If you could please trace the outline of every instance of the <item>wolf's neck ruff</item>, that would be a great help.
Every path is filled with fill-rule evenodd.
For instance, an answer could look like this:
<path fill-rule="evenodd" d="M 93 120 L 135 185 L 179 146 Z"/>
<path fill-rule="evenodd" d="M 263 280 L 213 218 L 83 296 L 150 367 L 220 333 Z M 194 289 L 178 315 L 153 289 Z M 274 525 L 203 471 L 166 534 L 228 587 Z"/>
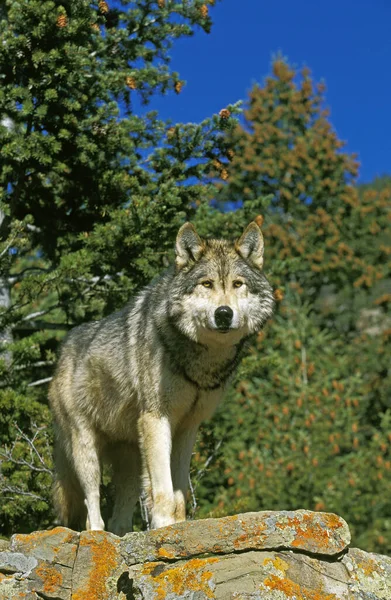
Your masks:
<path fill-rule="evenodd" d="M 183 379 L 194 386 L 198 391 L 212 391 L 224 386 L 235 371 L 242 357 L 247 338 L 228 348 L 209 348 L 205 345 L 194 342 L 177 330 L 175 326 L 168 322 L 165 328 L 159 328 L 159 339 L 170 358 L 170 365 L 173 373 L 180 375 Z"/>

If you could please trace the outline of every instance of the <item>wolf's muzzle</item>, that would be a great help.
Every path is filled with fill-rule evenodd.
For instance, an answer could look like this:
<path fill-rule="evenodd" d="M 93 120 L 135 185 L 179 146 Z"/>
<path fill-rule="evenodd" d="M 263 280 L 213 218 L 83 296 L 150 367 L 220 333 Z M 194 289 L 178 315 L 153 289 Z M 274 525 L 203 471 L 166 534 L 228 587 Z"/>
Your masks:
<path fill-rule="evenodd" d="M 232 309 L 228 306 L 219 306 L 215 311 L 215 320 L 217 328 L 224 330 L 229 329 L 232 322 L 233 317 L 233 313 Z"/>

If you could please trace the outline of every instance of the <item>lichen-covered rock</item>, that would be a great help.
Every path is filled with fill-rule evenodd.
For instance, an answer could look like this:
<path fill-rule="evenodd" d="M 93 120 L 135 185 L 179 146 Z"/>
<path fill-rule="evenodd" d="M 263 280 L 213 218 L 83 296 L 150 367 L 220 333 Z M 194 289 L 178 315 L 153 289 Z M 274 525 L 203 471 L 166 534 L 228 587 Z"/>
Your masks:
<path fill-rule="evenodd" d="M 237 600 L 263 599 L 280 600 L 391 600 L 391 558 L 348 548 L 350 537 L 346 523 L 335 515 L 305 511 L 285 512 L 245 513 L 231 517 L 183 523 L 150 532 L 129 534 L 121 538 L 106 532 L 87 532 L 77 533 L 61 527 L 28 535 L 16 535 L 0 549 L 0 600 L 202 600 L 206 599 Z"/>
<path fill-rule="evenodd" d="M 341 558 L 330 561 L 289 551 L 274 552 L 266 551 L 251 551 L 236 554 L 185 561 L 178 561 L 173 564 L 158 562 L 134 566 L 130 570 L 130 577 L 133 582 L 133 593 L 136 600 L 191 599 L 241 600 L 248 599 L 293 600 L 383 600 L 391 599 L 391 584 L 387 574 L 391 560 L 385 557 L 368 558 L 368 554 L 361 552 L 360 575 L 356 576 L 349 572 Z M 357 565 L 355 549 L 352 553 L 352 564 Z"/>
<path fill-rule="evenodd" d="M 361 596 L 356 597 L 364 598 L 369 600 L 373 598 L 382 598 L 387 599 L 391 598 L 391 558 L 384 556 L 368 553 L 358 549 L 352 549 L 343 557 L 342 561 L 349 575 L 350 588 L 353 593 L 360 592 Z"/>
<path fill-rule="evenodd" d="M 9 549 L 3 559 L 13 560 L 18 568 L 12 572 L 12 576 L 5 577 L 0 584 L 0 600 L 2 592 L 10 593 L 11 587 L 18 588 L 15 582 L 19 582 L 22 590 L 20 596 L 14 594 L 11 598 L 60 598 L 66 600 L 71 600 L 71 596 L 73 573 L 79 541 L 79 534 L 66 528 L 58 527 L 53 530 L 38 532 L 26 535 L 13 535 Z M 3 565 L 0 557 L 0 572 L 7 574 Z M 21 557 L 30 562 L 25 565 Z"/>
<path fill-rule="evenodd" d="M 186 558 L 207 553 L 224 554 L 252 549 L 261 550 L 276 548 L 281 548 L 301 550 L 322 555 L 331 555 L 341 553 L 350 544 L 350 534 L 348 526 L 343 519 L 333 514 L 300 510 L 274 512 L 270 511 L 254 512 L 216 519 L 208 519 L 181 523 L 146 533 L 142 541 L 137 534 L 129 534 L 123 538 L 123 551 L 130 556 L 134 562 Z"/>
<path fill-rule="evenodd" d="M 98 531 L 89 531 L 80 533 L 79 544 L 77 558 L 73 571 L 73 587 L 72 600 L 91 600 L 104 599 L 110 600 L 118 597 L 117 582 L 120 576 L 126 567 L 121 558 L 120 553 L 120 538 L 112 534 Z"/>

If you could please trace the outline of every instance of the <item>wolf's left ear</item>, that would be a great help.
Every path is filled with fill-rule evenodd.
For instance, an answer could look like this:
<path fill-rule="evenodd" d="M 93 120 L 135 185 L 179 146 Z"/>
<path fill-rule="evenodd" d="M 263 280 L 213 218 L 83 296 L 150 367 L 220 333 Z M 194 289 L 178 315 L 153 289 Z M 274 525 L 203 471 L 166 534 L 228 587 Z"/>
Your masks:
<path fill-rule="evenodd" d="M 185 223 L 180 229 L 177 235 L 176 242 L 176 264 L 179 269 L 182 268 L 192 261 L 195 262 L 200 258 L 204 248 L 204 244 L 194 227 L 191 223 Z"/>
<path fill-rule="evenodd" d="M 262 232 L 255 222 L 251 222 L 247 227 L 242 235 L 235 245 L 236 249 L 243 258 L 254 265 L 256 267 L 262 269 L 263 263 L 264 245 Z"/>

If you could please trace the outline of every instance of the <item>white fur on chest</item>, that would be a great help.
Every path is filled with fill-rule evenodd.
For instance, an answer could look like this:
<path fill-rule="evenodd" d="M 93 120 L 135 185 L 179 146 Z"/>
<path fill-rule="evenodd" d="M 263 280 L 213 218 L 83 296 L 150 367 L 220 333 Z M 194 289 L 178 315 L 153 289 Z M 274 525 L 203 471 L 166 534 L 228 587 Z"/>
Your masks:
<path fill-rule="evenodd" d="M 192 384 L 185 384 L 189 392 L 185 402 L 179 397 L 177 398 L 178 406 L 178 412 L 174 413 L 172 423 L 175 429 L 182 429 L 190 427 L 198 427 L 201 422 L 212 417 L 223 397 L 224 389 L 206 390 L 208 391 L 196 389 Z"/>

